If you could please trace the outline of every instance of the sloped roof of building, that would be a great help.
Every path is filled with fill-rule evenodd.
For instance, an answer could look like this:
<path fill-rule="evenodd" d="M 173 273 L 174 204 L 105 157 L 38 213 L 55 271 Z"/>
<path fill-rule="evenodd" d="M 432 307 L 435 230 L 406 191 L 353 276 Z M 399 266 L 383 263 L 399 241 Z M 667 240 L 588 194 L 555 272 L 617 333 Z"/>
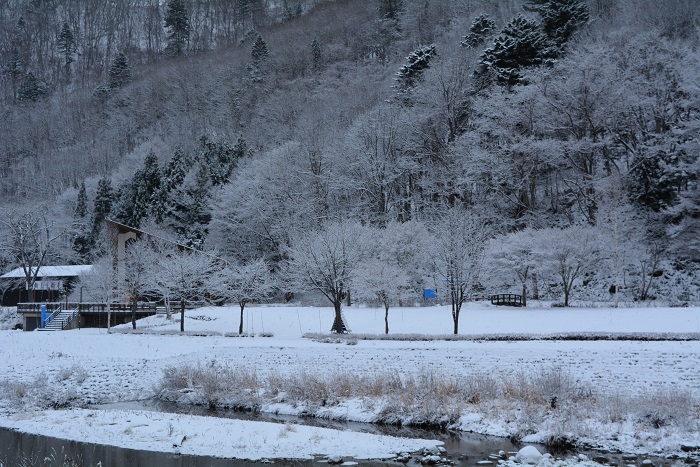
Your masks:
<path fill-rule="evenodd" d="M 42 266 L 39 270 L 37 277 L 47 278 L 49 277 L 53 278 L 66 277 L 76 277 L 91 270 L 92 265 L 60 265 L 58 266 Z M 24 278 L 25 276 L 24 272 L 22 268 L 17 268 L 1 276 L 0 279 Z"/>

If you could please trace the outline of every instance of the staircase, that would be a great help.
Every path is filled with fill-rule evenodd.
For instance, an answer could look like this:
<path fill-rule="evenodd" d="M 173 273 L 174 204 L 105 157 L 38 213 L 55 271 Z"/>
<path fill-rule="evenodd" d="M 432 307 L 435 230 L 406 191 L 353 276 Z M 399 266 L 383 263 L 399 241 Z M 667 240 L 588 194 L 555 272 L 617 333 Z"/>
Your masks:
<path fill-rule="evenodd" d="M 65 329 L 69 329 L 72 322 L 78 315 L 78 310 L 74 309 L 66 310 L 60 309 L 53 314 L 47 320 L 43 328 L 38 328 L 39 331 L 60 331 Z"/>

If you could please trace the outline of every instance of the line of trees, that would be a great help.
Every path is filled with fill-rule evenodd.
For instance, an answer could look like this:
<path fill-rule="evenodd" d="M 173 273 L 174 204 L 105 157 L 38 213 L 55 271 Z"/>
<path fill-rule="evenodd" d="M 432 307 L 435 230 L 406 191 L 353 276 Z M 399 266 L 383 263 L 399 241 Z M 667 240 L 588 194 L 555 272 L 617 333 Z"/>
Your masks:
<path fill-rule="evenodd" d="M 332 331 L 342 333 L 342 307 L 350 293 L 357 300 L 376 304 L 385 308 L 385 332 L 389 334 L 389 310 L 391 306 L 416 304 L 425 288 L 436 289 L 439 297 L 451 304 L 454 334 L 458 334 L 461 308 L 465 302 L 488 295 L 497 286 L 521 286 L 524 300 L 538 294 L 537 281 L 561 292 L 562 306 L 569 306 L 573 292 L 585 282 L 596 280 L 596 270 L 604 264 L 613 265 L 618 253 L 614 248 L 610 231 L 586 225 L 565 228 L 529 229 L 509 234 L 494 235 L 492 228 L 472 211 L 452 208 L 428 228 L 415 222 L 393 223 L 382 228 L 346 221 L 323 222 L 320 228 L 294 235 L 278 271 L 261 258 L 245 262 L 232 258 L 223 258 L 161 240 L 140 240 L 128 246 L 123 272 L 116 273 L 114 259 L 109 255 L 100 258 L 91 272 L 83 279 L 87 293 L 97 300 L 109 303 L 127 296 L 135 313 L 137 301 L 150 297 L 165 302 L 170 317 L 170 302 L 179 303 L 181 332 L 184 328 L 186 302 L 202 300 L 235 303 L 240 307 L 239 333 L 243 333 L 244 308 L 248 303 L 281 298 L 285 292 L 315 291 L 325 297 L 334 310 L 336 327 Z M 623 290 L 628 293 L 632 291 L 638 299 L 648 292 L 646 281 L 653 279 L 644 268 L 650 258 L 644 249 L 624 255 L 628 261 L 623 267 L 629 277 Z M 618 294 L 622 284 L 614 284 L 611 294 Z M 604 280 L 612 280 L 613 276 L 604 272 Z"/>

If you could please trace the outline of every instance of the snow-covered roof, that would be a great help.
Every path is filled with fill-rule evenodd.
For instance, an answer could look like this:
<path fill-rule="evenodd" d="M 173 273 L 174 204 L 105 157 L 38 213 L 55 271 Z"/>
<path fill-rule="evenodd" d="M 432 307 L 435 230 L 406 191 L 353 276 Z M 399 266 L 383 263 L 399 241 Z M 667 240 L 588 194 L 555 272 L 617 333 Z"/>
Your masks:
<path fill-rule="evenodd" d="M 39 270 L 37 277 L 76 277 L 91 270 L 92 265 L 62 265 L 60 266 L 42 266 Z M 26 277 L 22 268 L 17 268 L 1 276 L 0 279 L 21 278 Z"/>

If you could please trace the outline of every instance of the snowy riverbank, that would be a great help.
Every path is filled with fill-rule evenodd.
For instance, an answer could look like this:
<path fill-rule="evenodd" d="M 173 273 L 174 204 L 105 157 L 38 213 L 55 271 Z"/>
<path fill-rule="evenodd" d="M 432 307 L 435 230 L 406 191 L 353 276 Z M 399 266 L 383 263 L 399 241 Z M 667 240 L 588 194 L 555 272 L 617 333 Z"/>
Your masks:
<path fill-rule="evenodd" d="M 340 371 L 359 379 L 391 374 L 407 379 L 430 373 L 468 385 L 476 376 L 499 385 L 535 380 L 556 370 L 593 395 L 584 405 L 568 405 L 568 401 L 523 404 L 509 395 L 485 401 L 462 401 L 456 429 L 503 436 L 516 435 L 526 442 L 541 442 L 559 434 L 604 448 L 636 453 L 679 454 L 700 444 L 698 432 L 700 345 L 698 341 L 451 341 L 398 341 L 362 340 L 325 343 L 302 338 L 305 333 L 327 333 L 334 317 L 330 308 L 263 306 L 246 308 L 244 330 L 255 338 L 225 337 L 238 329 L 238 308 L 202 308 L 188 312 L 184 328 L 195 335 L 178 336 L 179 322 L 158 316 L 138 322 L 138 330 L 149 330 L 146 334 L 89 329 L 53 333 L 0 331 L 0 346 L 8 357 L 0 362 L 2 426 L 78 440 L 87 436 L 77 427 L 110 415 L 116 419 L 93 424 L 108 427 L 122 427 L 114 433 L 143 431 L 141 439 L 153 441 L 148 449 L 173 450 L 171 439 L 159 446 L 155 439 L 183 425 L 194 432 L 183 445 L 195 453 L 253 459 L 250 449 L 222 451 L 198 441 L 197 433 L 216 423 L 207 417 L 164 421 L 173 415 L 147 415 L 160 420 L 149 428 L 118 425 L 118 420 L 140 420 L 144 414 L 106 414 L 81 411 L 61 412 L 36 410 L 45 406 L 68 407 L 149 397 L 161 386 L 164 369 L 220 365 L 252 372 L 262 381 L 303 373 L 327 380 Z M 463 311 L 460 328 L 465 334 L 642 333 L 695 333 L 700 331 L 700 311 L 696 308 L 542 308 L 510 309 L 470 303 Z M 448 307 L 392 309 L 389 314 L 391 333 L 444 335 L 452 326 Z M 342 441 L 343 433 L 315 436 L 317 453 L 334 454 L 335 445 L 324 440 L 335 439 L 349 449 L 347 456 L 376 458 L 395 452 L 435 445 L 430 441 L 394 448 L 386 439 L 379 442 L 385 451 L 371 449 L 372 441 L 361 441 L 352 433 L 352 442 Z M 329 416 L 351 420 L 375 420 L 383 407 L 379 397 L 335 397 L 333 405 L 313 408 Z M 259 457 L 300 457 L 304 454 L 292 443 L 312 438 L 305 427 L 274 425 L 265 439 L 275 440 L 275 454 L 261 453 Z M 384 310 L 350 307 L 344 311 L 353 333 L 383 334 Z M 300 411 L 300 405 L 278 401 L 274 411 Z M 114 443 L 116 437 L 94 430 L 102 443 Z M 603 405 L 588 405 L 595 399 L 608 401 Z M 56 417 L 76 423 L 54 423 Z M 255 443 L 243 441 L 237 444 L 249 447 Z"/>

